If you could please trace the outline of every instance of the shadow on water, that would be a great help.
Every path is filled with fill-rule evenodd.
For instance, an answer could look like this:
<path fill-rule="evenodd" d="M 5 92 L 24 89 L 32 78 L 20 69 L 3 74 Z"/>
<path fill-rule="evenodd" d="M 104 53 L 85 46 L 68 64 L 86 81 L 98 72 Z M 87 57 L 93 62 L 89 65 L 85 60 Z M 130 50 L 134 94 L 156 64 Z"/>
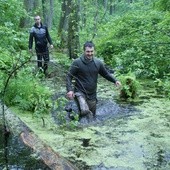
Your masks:
<path fill-rule="evenodd" d="M 1 136 L 0 141 L 0 169 L 11 170 L 50 170 L 50 168 L 46 165 L 36 156 L 34 156 L 33 152 L 27 147 L 24 144 L 20 139 L 18 136 L 15 136 L 11 134 L 10 135 L 6 135 L 5 136 L 3 127 L 0 125 Z"/>

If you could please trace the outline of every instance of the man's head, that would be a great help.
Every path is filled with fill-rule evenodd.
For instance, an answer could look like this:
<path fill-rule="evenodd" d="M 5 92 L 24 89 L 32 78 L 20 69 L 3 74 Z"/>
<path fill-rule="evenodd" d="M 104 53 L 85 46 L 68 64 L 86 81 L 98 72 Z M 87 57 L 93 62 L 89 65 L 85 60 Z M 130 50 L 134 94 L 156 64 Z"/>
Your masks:
<path fill-rule="evenodd" d="M 35 22 L 38 26 L 41 22 L 41 20 L 40 15 L 39 17 L 38 15 L 34 17 Z"/>
<path fill-rule="evenodd" d="M 88 41 L 84 44 L 83 49 L 84 47 L 84 55 L 85 55 L 87 59 L 91 60 L 92 59 L 94 54 L 95 46 L 92 41 Z"/>

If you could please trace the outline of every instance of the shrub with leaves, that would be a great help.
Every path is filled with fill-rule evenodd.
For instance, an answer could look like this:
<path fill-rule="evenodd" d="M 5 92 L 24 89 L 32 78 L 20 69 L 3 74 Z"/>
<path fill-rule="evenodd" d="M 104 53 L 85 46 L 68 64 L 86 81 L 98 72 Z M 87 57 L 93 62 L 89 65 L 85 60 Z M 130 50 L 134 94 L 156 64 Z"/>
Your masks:
<path fill-rule="evenodd" d="M 154 82 L 156 91 L 158 94 L 162 94 L 166 96 L 170 99 L 170 81 L 169 74 L 167 75 L 162 79 L 156 79 Z"/>
<path fill-rule="evenodd" d="M 65 111 L 66 103 L 67 105 L 68 101 L 65 97 L 61 97 L 57 99 L 55 103 L 55 108 L 56 116 L 58 123 L 60 126 L 65 128 L 65 127 L 73 130 L 77 127 L 79 119 L 79 115 L 76 113 L 72 112 L 70 113 L 71 115 L 67 115 L 69 114 Z M 71 120 L 70 116 L 73 118 Z"/>
<path fill-rule="evenodd" d="M 51 96 L 51 92 L 48 87 L 43 86 L 39 80 L 35 78 L 31 73 L 30 75 L 29 69 L 24 69 L 18 73 L 17 76 L 17 77 L 11 79 L 11 80 L 6 91 L 5 99 L 5 103 L 10 106 L 10 105 L 14 105 L 19 107 L 20 109 L 25 110 L 31 111 L 35 113 L 36 114 L 40 114 L 49 113 L 51 106 L 51 99 L 50 101 Z"/>
<path fill-rule="evenodd" d="M 134 74 L 133 73 L 129 73 L 125 75 L 121 75 L 119 78 L 120 82 L 121 80 L 122 86 L 120 92 L 120 97 L 124 99 L 129 99 L 127 98 L 135 99 L 137 96 L 138 98 L 139 92 L 141 88 L 139 81 L 138 82 Z"/>
<path fill-rule="evenodd" d="M 155 78 L 159 78 L 163 76 L 168 73 L 169 69 L 169 64 L 170 60 L 168 51 L 170 50 L 169 45 L 170 44 L 169 37 L 169 13 L 159 12 L 161 11 L 156 11 L 152 10 L 145 12 L 147 13 L 138 11 L 131 13 L 129 13 L 117 19 L 114 19 L 100 28 L 102 33 L 103 31 L 103 35 L 96 40 L 97 44 L 98 51 L 98 55 L 104 58 L 105 62 L 113 67 L 121 68 L 121 73 L 127 73 L 131 71 L 135 72 L 136 76 L 140 77 Z"/>

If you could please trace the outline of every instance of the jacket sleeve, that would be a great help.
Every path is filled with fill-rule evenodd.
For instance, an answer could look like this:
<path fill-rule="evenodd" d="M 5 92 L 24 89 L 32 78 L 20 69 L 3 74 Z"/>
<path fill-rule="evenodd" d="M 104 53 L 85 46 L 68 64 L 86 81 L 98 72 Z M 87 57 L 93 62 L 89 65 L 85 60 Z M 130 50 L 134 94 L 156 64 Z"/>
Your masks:
<path fill-rule="evenodd" d="M 52 43 L 52 39 L 51 39 L 47 26 L 46 29 L 46 37 L 50 45 L 54 44 Z"/>
<path fill-rule="evenodd" d="M 107 70 L 102 62 L 100 62 L 99 74 L 106 79 L 111 82 L 116 83 L 117 79 L 116 81 L 115 77 L 110 74 Z"/>
<path fill-rule="evenodd" d="M 74 90 L 72 80 L 75 79 L 76 79 L 76 75 L 78 70 L 78 66 L 76 62 L 77 61 L 74 61 L 71 66 L 67 74 L 66 79 L 66 88 L 67 92 L 72 91 Z"/>
<path fill-rule="evenodd" d="M 31 29 L 29 37 L 29 49 L 32 49 L 33 43 L 33 29 Z"/>

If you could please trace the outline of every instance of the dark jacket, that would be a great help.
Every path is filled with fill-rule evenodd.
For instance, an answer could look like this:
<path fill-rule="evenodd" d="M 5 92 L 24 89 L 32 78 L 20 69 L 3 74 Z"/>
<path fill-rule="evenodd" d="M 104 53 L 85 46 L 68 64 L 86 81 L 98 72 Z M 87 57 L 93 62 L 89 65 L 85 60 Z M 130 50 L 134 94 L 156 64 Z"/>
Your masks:
<path fill-rule="evenodd" d="M 48 41 L 51 45 L 52 43 L 52 41 L 47 28 L 45 25 L 41 24 L 41 27 L 39 27 L 35 24 L 31 29 L 29 39 L 29 49 L 32 49 L 33 43 L 33 39 L 35 39 L 35 46 L 36 52 L 43 52 L 47 51 L 47 47 Z"/>
<path fill-rule="evenodd" d="M 96 98 L 97 84 L 98 74 L 99 74 L 106 79 L 114 83 L 116 82 L 116 80 L 106 69 L 102 62 L 98 59 L 94 57 L 90 62 L 87 58 L 86 60 L 83 54 L 80 58 L 74 60 L 67 75 L 66 80 L 66 84 L 67 92 L 72 91 L 78 92 L 82 92 L 87 97 L 90 99 Z M 74 87 L 72 87 L 72 79 L 75 79 L 75 82 Z"/>

